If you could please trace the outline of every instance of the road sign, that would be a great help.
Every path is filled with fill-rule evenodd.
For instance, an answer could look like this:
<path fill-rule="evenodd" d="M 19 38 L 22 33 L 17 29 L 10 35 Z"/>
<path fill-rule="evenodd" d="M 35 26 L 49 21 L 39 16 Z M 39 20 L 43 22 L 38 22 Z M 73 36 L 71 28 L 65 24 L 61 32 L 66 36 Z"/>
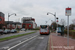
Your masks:
<path fill-rule="evenodd" d="M 67 7 L 69 8 L 66 8 L 66 16 L 68 16 L 67 19 L 67 46 L 69 46 L 69 17 L 71 14 L 71 8 Z"/>
<path fill-rule="evenodd" d="M 71 8 L 66 8 L 65 16 L 66 14 L 66 16 L 70 16 L 71 14 Z"/>
<path fill-rule="evenodd" d="M 53 30 L 53 26 L 52 24 L 52 28 Z"/>

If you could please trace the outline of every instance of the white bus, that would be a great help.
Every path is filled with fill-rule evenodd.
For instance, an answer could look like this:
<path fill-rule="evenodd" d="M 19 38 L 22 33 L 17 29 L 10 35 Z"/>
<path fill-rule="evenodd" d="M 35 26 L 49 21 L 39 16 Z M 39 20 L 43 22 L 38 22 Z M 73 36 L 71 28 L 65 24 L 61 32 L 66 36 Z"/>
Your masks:
<path fill-rule="evenodd" d="M 50 34 L 50 30 L 49 25 L 40 25 L 40 34 Z"/>

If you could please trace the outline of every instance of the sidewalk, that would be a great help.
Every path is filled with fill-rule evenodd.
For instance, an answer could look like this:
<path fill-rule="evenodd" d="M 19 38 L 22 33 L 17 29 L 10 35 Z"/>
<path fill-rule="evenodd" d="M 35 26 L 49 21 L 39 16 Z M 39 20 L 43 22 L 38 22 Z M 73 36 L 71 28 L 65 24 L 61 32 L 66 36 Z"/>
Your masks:
<path fill-rule="evenodd" d="M 67 46 L 67 37 L 57 36 L 56 33 L 51 33 L 49 39 L 50 37 L 49 42 L 49 49 L 47 50 L 75 50 L 75 40 L 70 38 L 69 39 L 69 46 Z"/>

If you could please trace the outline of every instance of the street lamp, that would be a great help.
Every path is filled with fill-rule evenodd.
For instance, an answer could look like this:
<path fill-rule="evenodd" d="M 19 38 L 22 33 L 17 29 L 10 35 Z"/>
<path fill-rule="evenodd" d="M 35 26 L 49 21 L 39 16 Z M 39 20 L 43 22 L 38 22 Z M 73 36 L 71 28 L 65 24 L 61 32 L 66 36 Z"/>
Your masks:
<path fill-rule="evenodd" d="M 56 11 L 55 14 L 48 12 L 47 15 L 52 14 L 55 18 L 55 23 L 56 21 Z"/>
<path fill-rule="evenodd" d="M 9 24 L 9 18 L 11 15 L 15 15 L 16 17 L 16 14 L 14 13 L 9 15 L 9 12 L 8 15 L 8 26 Z"/>

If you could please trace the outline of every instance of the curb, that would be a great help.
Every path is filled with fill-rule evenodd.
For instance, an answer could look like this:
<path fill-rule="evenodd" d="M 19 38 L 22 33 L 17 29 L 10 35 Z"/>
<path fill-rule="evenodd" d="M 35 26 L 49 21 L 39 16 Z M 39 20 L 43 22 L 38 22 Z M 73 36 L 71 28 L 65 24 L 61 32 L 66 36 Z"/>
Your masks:
<path fill-rule="evenodd" d="M 52 46 L 53 46 L 52 39 L 52 35 L 49 36 L 48 45 L 47 50 L 50 50 L 50 43 L 51 43 L 52 50 L 54 50 Z M 50 38 L 50 36 L 51 36 L 51 37 Z M 52 41 L 50 41 L 50 40 L 51 40 Z"/>
<path fill-rule="evenodd" d="M 50 34 L 49 36 L 48 45 L 47 50 L 50 50 Z"/>
<path fill-rule="evenodd" d="M 51 46 L 52 50 L 54 50 L 53 47 L 52 38 L 52 34 L 51 37 Z"/>

